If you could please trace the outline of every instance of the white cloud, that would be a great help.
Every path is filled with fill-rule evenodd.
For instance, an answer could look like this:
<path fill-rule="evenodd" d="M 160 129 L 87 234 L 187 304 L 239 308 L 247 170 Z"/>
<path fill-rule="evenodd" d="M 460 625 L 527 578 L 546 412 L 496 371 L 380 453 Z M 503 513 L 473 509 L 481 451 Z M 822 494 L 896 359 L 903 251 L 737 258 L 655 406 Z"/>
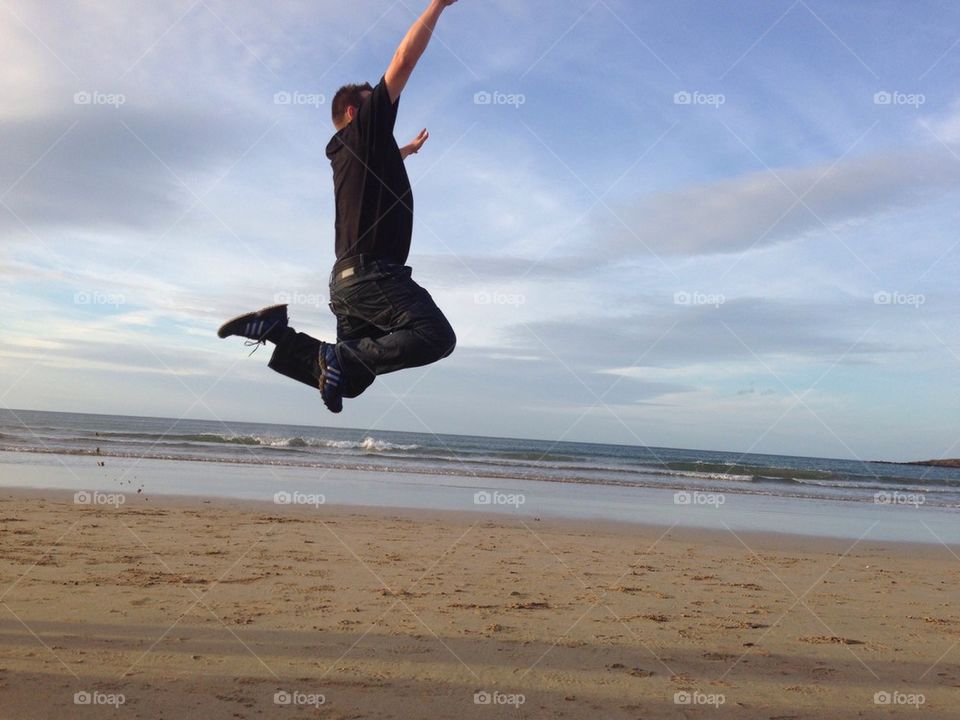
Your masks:
<path fill-rule="evenodd" d="M 636 232 L 630 233 L 621 228 L 613 237 L 599 240 L 609 249 L 627 255 L 644 255 L 651 250 L 662 255 L 690 255 L 734 253 L 822 233 L 856 221 L 928 202 L 936 195 L 960 188 L 960 163 L 948 155 L 921 150 L 908 153 L 868 156 L 796 169 L 776 169 L 779 180 L 766 169 L 738 177 L 640 198 L 633 206 L 621 208 L 620 216 Z"/>
<path fill-rule="evenodd" d="M 929 131 L 933 132 L 936 137 L 942 142 L 952 144 L 960 144 L 960 100 L 956 100 L 951 106 L 949 111 L 938 116 L 921 120 L 921 124 Z"/>

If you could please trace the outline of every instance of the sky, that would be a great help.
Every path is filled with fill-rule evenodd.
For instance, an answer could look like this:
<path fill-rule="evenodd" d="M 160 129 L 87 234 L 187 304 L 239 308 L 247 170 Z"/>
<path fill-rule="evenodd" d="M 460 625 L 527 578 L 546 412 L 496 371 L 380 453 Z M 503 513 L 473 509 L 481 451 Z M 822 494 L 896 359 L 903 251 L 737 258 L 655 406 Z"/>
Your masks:
<path fill-rule="evenodd" d="M 740 0 L 736 2 L 600 0 L 461 0 L 443 13 L 437 32 L 401 99 L 397 133 L 401 145 L 428 127 L 431 139 L 408 163 L 417 211 L 410 265 L 458 331 L 455 354 L 434 366 L 386 375 L 334 417 L 312 391 L 268 370 L 269 349 L 249 356 L 241 341 L 214 335 L 225 318 L 275 302 L 290 302 L 291 326 L 329 340 L 336 334 L 326 286 L 333 255 L 333 192 L 325 147 L 332 133 L 329 101 L 341 83 L 378 80 L 424 0 L 285 1 L 167 0 L 163 2 L 3 0 L 0 4 L 0 407 L 313 425 L 537 438 L 865 459 L 905 460 L 960 456 L 960 333 L 957 319 L 960 260 L 960 6 L 946 0 Z"/>

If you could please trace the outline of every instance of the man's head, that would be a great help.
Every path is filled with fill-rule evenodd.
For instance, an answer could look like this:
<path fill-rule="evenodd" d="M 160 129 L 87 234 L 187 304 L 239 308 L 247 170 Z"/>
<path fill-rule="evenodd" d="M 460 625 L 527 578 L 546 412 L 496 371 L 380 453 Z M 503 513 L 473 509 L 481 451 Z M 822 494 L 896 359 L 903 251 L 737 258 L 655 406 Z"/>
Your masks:
<path fill-rule="evenodd" d="M 332 117 L 334 125 L 337 131 L 341 130 L 352 122 L 364 100 L 372 93 L 373 87 L 368 83 L 361 84 L 349 84 L 340 88 L 335 95 L 332 104 Z"/>

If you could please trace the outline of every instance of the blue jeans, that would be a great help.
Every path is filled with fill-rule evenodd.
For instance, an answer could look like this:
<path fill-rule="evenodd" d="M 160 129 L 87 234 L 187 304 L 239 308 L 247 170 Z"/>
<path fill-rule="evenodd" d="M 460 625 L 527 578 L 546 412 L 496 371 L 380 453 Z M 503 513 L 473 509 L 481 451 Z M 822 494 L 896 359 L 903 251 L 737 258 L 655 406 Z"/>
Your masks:
<path fill-rule="evenodd" d="M 336 351 L 344 380 L 344 398 L 355 398 L 374 382 L 376 376 L 404 369 L 430 364 L 450 355 L 456 344 L 456 336 L 451 326 L 428 292 L 412 280 L 412 268 L 379 260 L 368 260 L 355 266 L 353 275 L 342 279 L 330 278 L 330 307 L 337 318 L 337 338 Z M 319 385 L 318 355 L 320 343 L 308 335 L 287 328 L 270 361 L 270 366 L 283 374 L 315 387 Z"/>

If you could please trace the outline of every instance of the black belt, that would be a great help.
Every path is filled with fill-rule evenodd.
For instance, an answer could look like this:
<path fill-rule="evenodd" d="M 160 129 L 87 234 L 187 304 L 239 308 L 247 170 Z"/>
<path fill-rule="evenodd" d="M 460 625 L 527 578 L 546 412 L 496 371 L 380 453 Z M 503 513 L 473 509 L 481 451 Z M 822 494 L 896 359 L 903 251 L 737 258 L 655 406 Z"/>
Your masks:
<path fill-rule="evenodd" d="M 331 275 L 331 283 L 351 277 L 367 267 L 376 264 L 390 263 L 390 261 L 375 255 L 365 254 L 361 254 L 340 259 L 335 262 Z"/>

